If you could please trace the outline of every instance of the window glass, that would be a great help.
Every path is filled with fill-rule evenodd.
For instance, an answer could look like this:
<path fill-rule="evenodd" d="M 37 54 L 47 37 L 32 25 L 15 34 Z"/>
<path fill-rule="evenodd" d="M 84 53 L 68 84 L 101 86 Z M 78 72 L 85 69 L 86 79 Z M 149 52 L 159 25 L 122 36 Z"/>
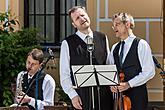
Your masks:
<path fill-rule="evenodd" d="M 66 37 L 71 34 L 75 32 L 75 30 L 71 23 L 70 19 L 67 14 L 68 10 L 73 6 L 77 5 L 86 6 L 86 0 L 29 0 L 25 0 L 25 3 L 29 3 L 24 5 L 28 5 L 29 9 L 30 10 L 25 9 L 25 11 L 28 13 L 24 16 L 29 18 L 25 21 L 25 25 L 26 23 L 28 27 L 34 27 L 38 28 L 39 32 L 39 34 L 43 36 L 43 37 L 47 39 L 43 42 L 40 42 L 44 45 L 60 45 L 61 41 Z"/>
<path fill-rule="evenodd" d="M 49 14 L 54 14 L 55 13 L 54 10 L 54 6 L 55 2 L 54 1 L 56 0 L 46 0 L 46 13 Z"/>
<path fill-rule="evenodd" d="M 53 35 L 55 35 L 54 32 L 54 19 L 55 21 L 54 16 L 47 16 L 46 19 L 46 36 L 48 36 L 47 43 L 54 43 L 54 41 L 56 36 Z"/>
<path fill-rule="evenodd" d="M 45 8 L 44 4 L 44 0 L 34 0 L 36 1 L 35 5 L 36 4 L 35 8 L 36 7 L 35 11 L 36 9 L 36 14 L 44 14 L 44 10 Z M 51 1 L 49 0 L 48 0 L 46 1 Z"/>

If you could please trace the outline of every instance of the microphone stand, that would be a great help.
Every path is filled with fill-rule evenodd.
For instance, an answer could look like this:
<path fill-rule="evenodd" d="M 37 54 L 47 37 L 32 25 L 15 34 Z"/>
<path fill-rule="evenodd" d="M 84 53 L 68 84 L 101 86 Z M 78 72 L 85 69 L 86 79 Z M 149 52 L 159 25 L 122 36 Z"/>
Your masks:
<path fill-rule="evenodd" d="M 35 109 L 38 110 L 37 100 L 38 98 L 38 80 L 40 76 L 42 71 L 46 66 L 47 62 L 51 59 L 54 58 L 54 54 L 53 54 L 51 49 L 49 47 L 49 56 L 43 64 L 40 69 L 37 73 L 36 78 L 36 91 L 35 104 Z"/>
<path fill-rule="evenodd" d="M 94 87 L 92 87 L 92 109 L 95 110 L 95 106 L 94 101 L 95 97 L 94 99 Z M 92 51 L 94 50 L 90 51 L 88 50 L 90 54 L 90 65 L 92 65 Z"/>
<path fill-rule="evenodd" d="M 163 94 L 164 106 L 165 104 L 165 71 L 161 71 L 160 74 L 162 76 L 163 82 Z"/>
<path fill-rule="evenodd" d="M 92 87 L 92 109 L 95 110 L 95 106 L 94 101 L 95 97 L 94 99 L 94 87 Z M 94 50 L 88 50 L 90 54 L 90 65 L 92 65 L 92 51 Z"/>
<path fill-rule="evenodd" d="M 162 71 L 159 73 L 161 75 L 163 82 L 163 102 L 165 105 L 165 72 L 162 67 L 161 65 L 153 55 L 153 60 L 155 64 L 156 67 Z"/>
<path fill-rule="evenodd" d="M 159 74 L 161 75 L 163 84 L 163 100 L 164 102 L 163 103 L 165 104 L 165 72 L 162 67 L 158 69 L 162 70 L 161 71 Z"/>
<path fill-rule="evenodd" d="M 45 61 L 41 67 L 36 73 L 37 74 L 36 77 L 36 92 L 35 105 L 36 110 L 38 110 L 37 100 L 38 96 L 38 79 L 41 74 L 42 71 L 45 67 L 48 61 L 52 58 L 54 58 L 54 55 L 50 54 L 46 61 Z M 17 110 L 20 105 L 25 97 L 29 91 L 31 87 L 35 80 L 32 80 L 32 81 L 29 86 L 25 93 L 18 104 L 17 105 L 15 109 L 13 110 Z"/>
<path fill-rule="evenodd" d="M 90 65 L 93 65 L 92 60 L 92 53 L 94 49 L 94 47 L 93 38 L 91 37 L 90 36 L 87 40 L 87 49 L 90 54 Z M 99 93 L 100 89 L 99 85 L 100 87 L 99 83 L 96 69 L 94 66 L 94 72 L 93 72 L 95 76 L 97 84 L 98 100 L 99 108 L 99 110 L 101 110 L 100 101 L 100 91 Z M 92 85 L 92 110 L 95 110 L 95 107 L 94 98 L 95 100 L 94 95 L 94 88 Z"/>

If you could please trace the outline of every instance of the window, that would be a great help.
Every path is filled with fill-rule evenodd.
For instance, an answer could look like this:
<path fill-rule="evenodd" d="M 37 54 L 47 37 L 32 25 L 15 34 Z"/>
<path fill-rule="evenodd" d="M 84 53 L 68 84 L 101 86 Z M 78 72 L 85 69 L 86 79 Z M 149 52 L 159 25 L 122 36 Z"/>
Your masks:
<path fill-rule="evenodd" d="M 38 29 L 39 29 L 40 34 L 46 38 L 46 40 L 40 43 L 44 46 L 60 46 L 61 41 L 66 37 L 75 31 L 71 24 L 70 20 L 67 14 L 68 9 L 72 7 L 72 6 L 79 5 L 86 6 L 86 0 L 24 0 L 24 9 L 25 7 L 24 15 L 25 13 L 24 22 L 24 26 L 27 27 L 35 27 Z"/>

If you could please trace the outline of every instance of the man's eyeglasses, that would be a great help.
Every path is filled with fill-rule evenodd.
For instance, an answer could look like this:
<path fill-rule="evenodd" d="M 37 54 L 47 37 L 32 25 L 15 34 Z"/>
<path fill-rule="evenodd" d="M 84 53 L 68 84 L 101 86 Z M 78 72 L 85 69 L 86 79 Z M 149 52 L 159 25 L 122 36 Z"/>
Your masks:
<path fill-rule="evenodd" d="M 114 29 L 114 28 L 119 26 L 124 23 L 120 22 L 117 22 L 119 23 L 114 23 L 112 26 L 113 31 Z"/>

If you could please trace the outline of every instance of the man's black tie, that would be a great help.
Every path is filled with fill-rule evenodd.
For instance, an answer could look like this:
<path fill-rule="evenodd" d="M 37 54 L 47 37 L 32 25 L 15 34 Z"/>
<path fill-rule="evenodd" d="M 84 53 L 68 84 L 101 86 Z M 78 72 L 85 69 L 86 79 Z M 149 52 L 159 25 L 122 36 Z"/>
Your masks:
<path fill-rule="evenodd" d="M 28 82 L 29 84 L 32 78 L 28 78 Z"/>
<path fill-rule="evenodd" d="M 119 60 L 121 68 L 122 68 L 122 61 L 123 57 L 124 47 L 125 42 L 123 40 L 121 43 L 121 50 L 119 56 Z"/>

